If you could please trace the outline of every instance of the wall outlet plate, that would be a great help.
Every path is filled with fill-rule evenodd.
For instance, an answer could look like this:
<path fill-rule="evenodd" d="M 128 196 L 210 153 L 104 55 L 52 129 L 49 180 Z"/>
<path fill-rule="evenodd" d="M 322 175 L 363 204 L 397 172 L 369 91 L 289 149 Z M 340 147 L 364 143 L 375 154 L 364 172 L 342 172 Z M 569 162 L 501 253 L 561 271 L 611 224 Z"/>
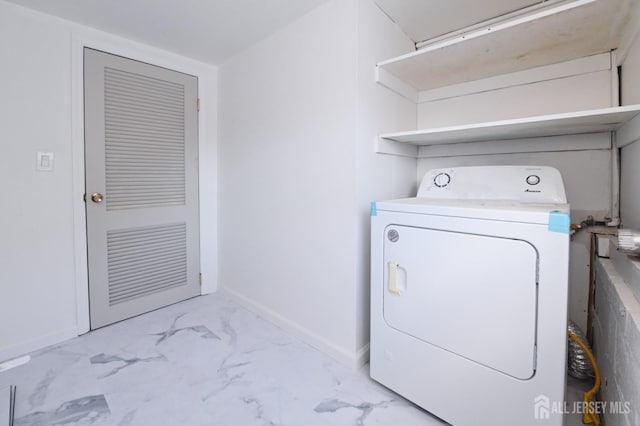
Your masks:
<path fill-rule="evenodd" d="M 611 237 L 599 235 L 596 235 L 597 245 L 597 255 L 600 257 L 609 258 L 611 253 Z"/>

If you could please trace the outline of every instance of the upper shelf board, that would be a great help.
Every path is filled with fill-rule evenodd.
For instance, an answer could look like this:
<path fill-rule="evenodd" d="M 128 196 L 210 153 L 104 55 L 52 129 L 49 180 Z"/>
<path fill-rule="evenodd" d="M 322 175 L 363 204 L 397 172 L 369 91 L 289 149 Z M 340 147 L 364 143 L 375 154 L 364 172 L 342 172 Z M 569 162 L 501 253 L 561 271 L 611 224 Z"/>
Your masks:
<path fill-rule="evenodd" d="M 640 113 L 640 104 L 627 106 L 541 116 L 471 124 L 402 132 L 381 134 L 379 138 L 420 146 L 517 139 L 576 134 L 597 133 L 617 130 Z"/>
<path fill-rule="evenodd" d="M 611 51 L 619 47 L 634 7 L 638 7 L 639 0 L 570 0 L 553 4 L 546 8 L 539 8 L 530 13 L 430 44 L 417 51 L 378 63 L 378 67 L 419 91 L 520 71 Z"/>

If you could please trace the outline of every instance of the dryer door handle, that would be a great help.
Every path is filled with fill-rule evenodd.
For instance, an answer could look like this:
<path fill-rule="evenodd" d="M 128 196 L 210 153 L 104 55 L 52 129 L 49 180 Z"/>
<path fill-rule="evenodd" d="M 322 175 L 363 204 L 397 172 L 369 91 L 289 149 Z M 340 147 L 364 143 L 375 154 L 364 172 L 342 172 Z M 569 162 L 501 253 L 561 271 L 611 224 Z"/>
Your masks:
<path fill-rule="evenodd" d="M 402 292 L 401 288 L 398 285 L 397 278 L 398 280 L 398 269 L 399 265 L 395 262 L 388 262 L 388 288 L 391 293 L 396 296 L 401 296 Z"/>

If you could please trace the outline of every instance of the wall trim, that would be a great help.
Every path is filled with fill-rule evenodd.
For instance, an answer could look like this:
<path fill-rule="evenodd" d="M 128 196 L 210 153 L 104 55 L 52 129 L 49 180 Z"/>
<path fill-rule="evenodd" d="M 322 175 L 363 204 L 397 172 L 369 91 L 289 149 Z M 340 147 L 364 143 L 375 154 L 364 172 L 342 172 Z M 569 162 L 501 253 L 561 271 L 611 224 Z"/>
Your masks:
<path fill-rule="evenodd" d="M 370 343 L 368 342 L 356 352 L 356 368 L 359 368 L 365 364 L 369 362 L 370 356 Z"/>
<path fill-rule="evenodd" d="M 83 196 L 85 190 L 84 143 L 83 50 L 87 47 L 130 58 L 196 76 L 198 80 L 198 96 L 202 102 L 198 119 L 199 175 L 200 258 L 200 267 L 203 277 L 201 295 L 216 291 L 217 285 L 217 98 L 217 68 L 197 61 L 113 35 L 71 23 L 71 119 L 73 180 L 72 184 L 73 196 L 76 303 L 77 334 L 89 332 L 89 306 L 85 207 Z"/>
<path fill-rule="evenodd" d="M 351 352 L 329 341 L 323 337 L 300 325 L 292 321 L 273 310 L 227 287 L 220 286 L 219 291 L 223 293 L 237 303 L 266 320 L 276 325 L 289 334 L 301 340 L 335 359 L 342 364 L 354 370 L 358 369 L 364 365 L 369 359 L 369 345 L 368 343 L 357 351 Z"/>
<path fill-rule="evenodd" d="M 30 340 L 11 346 L 5 348 L 0 351 L 0 361 L 11 359 L 31 352 L 37 350 L 77 337 L 79 334 L 76 327 L 71 327 L 46 334 Z"/>

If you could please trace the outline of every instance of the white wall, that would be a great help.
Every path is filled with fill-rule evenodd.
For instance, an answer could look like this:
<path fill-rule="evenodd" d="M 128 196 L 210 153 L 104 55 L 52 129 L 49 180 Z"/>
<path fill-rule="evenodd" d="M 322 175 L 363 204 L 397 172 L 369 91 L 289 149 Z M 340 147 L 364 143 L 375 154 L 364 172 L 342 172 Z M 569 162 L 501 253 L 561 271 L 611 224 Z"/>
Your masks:
<path fill-rule="evenodd" d="M 635 142 L 621 149 L 620 159 L 621 165 L 621 186 L 620 190 L 621 222 L 624 227 L 640 230 L 640 198 L 638 189 L 640 186 L 640 142 Z M 640 135 L 637 136 L 640 140 Z"/>
<path fill-rule="evenodd" d="M 418 128 L 445 126 L 525 117 L 601 108 L 611 106 L 611 71 L 598 71 L 591 73 L 505 88 L 501 88 L 419 104 L 418 109 Z"/>
<path fill-rule="evenodd" d="M 204 103 L 200 118 L 201 189 L 206 196 L 201 204 L 202 230 L 202 263 L 208 268 L 216 263 L 215 218 L 215 183 L 216 165 L 216 68 L 62 20 L 0 1 L 0 55 L 3 59 L 1 68 L 0 127 L 1 185 L 5 201 L 0 212 L 4 233 L 0 247 L 0 361 L 63 340 L 88 330 L 88 307 L 86 273 L 86 249 L 84 235 L 82 109 L 82 46 L 86 41 L 90 45 L 199 76 L 199 91 Z M 35 171 L 36 151 L 54 152 L 55 164 L 52 172 Z M 215 290 L 215 269 L 208 273 L 210 290 Z"/>
<path fill-rule="evenodd" d="M 361 351 L 368 347 L 370 322 L 370 205 L 372 201 L 414 196 L 416 191 L 415 174 L 417 163 L 415 158 L 376 154 L 374 147 L 379 134 L 401 128 L 412 128 L 416 122 L 416 109 L 414 103 L 381 86 L 375 82 L 375 63 L 414 50 L 414 43 L 370 0 L 358 0 L 358 81 L 357 160 L 356 167 L 357 175 L 358 201 L 356 214 L 358 222 L 357 251 L 357 311 L 355 319 L 358 329 L 357 349 Z"/>
<path fill-rule="evenodd" d="M 355 245 L 356 219 L 353 213 L 356 205 L 355 157 L 356 83 L 355 9 L 353 1 L 331 1 L 220 66 L 220 133 L 219 216 L 220 286 L 239 301 L 345 362 L 353 361 L 355 334 L 353 315 L 355 304 Z"/>
<path fill-rule="evenodd" d="M 640 79 L 638 79 L 638 75 L 640 75 L 640 30 L 636 36 L 629 49 L 622 65 L 621 74 L 621 99 L 622 105 L 640 104 Z"/>
<path fill-rule="evenodd" d="M 410 41 L 368 0 L 333 0 L 225 63 L 220 70 L 220 285 L 227 292 L 246 305 L 345 363 L 354 366 L 366 361 L 368 337 L 368 205 L 374 198 L 408 194 L 414 184 L 415 161 L 374 157 L 373 146 L 379 127 L 399 123 L 415 125 L 415 114 L 405 102 L 374 86 L 374 64 L 381 57 L 403 53 L 411 48 Z"/>
<path fill-rule="evenodd" d="M 72 192 L 71 126 L 70 31 L 44 20 L 31 19 L 0 2 L 0 55 L 3 59 L 0 69 L 0 110 L 1 158 L 0 179 L 4 201 L 1 211 L 3 233 L 0 248 L 0 360 L 38 340 L 49 343 L 75 335 L 76 315 L 75 300 Z M 38 150 L 54 152 L 54 172 L 35 172 L 36 154 Z"/>
<path fill-rule="evenodd" d="M 640 142 L 635 142 L 622 148 L 620 156 L 621 164 L 621 218 L 623 226 L 640 230 L 640 196 L 638 196 L 638 188 L 640 184 Z M 636 37 L 622 66 L 621 75 L 621 82 L 622 92 L 621 97 L 623 105 L 640 104 L 640 59 L 640 33 Z M 640 134 L 636 136 L 640 140 Z"/>

